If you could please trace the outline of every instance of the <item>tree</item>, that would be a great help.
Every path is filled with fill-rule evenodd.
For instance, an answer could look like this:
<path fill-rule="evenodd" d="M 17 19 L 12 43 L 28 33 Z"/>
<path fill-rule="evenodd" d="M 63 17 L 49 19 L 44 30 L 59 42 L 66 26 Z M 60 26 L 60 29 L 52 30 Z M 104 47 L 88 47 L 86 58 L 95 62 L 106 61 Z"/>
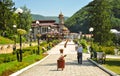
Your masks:
<path fill-rule="evenodd" d="M 12 13 L 13 9 L 14 8 L 12 8 L 14 4 L 12 1 L 13 0 L 0 0 L 0 30 L 3 30 L 1 31 L 0 32 L 0 33 L 5 34 L 7 33 L 4 31 L 10 31 L 10 28 L 12 24 L 12 19 L 13 11 Z"/>
<path fill-rule="evenodd" d="M 93 2 L 94 6 L 93 4 L 91 8 L 92 12 L 89 14 L 93 14 L 92 15 L 90 19 L 90 26 L 94 28 L 93 34 L 94 34 L 93 38 L 94 36 L 94 41 L 99 43 L 100 45 L 105 44 L 109 44 L 109 42 L 111 42 L 112 37 L 110 32 L 111 26 L 111 10 L 110 12 L 111 8 L 107 0 L 94 0 Z"/>
<path fill-rule="evenodd" d="M 20 27 L 28 32 L 29 32 L 30 27 L 31 29 L 32 17 L 30 11 L 26 6 L 24 6 L 20 8 L 23 10 L 23 13 L 22 13 L 20 22 L 17 24 L 22 26 Z M 19 27 L 19 26 L 18 25 L 18 27 Z"/>

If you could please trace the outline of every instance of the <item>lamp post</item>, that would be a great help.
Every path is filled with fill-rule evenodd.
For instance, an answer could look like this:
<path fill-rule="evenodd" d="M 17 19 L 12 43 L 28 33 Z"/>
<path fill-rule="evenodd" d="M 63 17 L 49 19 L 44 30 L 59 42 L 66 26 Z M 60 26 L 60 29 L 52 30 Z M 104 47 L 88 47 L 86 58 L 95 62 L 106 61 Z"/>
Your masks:
<path fill-rule="evenodd" d="M 48 46 L 47 48 L 49 51 L 50 47 L 50 39 L 51 35 L 49 34 L 47 34 L 47 40 Z"/>
<path fill-rule="evenodd" d="M 16 49 L 16 34 L 15 36 L 16 32 L 16 25 L 13 25 L 14 31 L 13 30 L 14 34 L 13 32 L 15 40 L 14 39 L 13 51 L 13 55 Z"/>
<path fill-rule="evenodd" d="M 30 45 L 29 46 L 33 45 L 31 44 L 32 40 L 32 36 L 31 32 L 32 34 L 32 29 L 29 29 L 30 33 Z"/>
<path fill-rule="evenodd" d="M 38 29 L 38 32 L 36 36 L 37 37 L 38 45 L 38 50 L 37 54 L 40 54 L 40 50 L 39 45 L 40 45 L 39 38 L 41 37 L 40 30 L 41 29 Z M 39 21 L 36 21 L 36 24 L 39 25 Z M 37 27 L 39 28 L 39 26 Z"/>
<path fill-rule="evenodd" d="M 93 55 L 93 51 L 92 44 L 93 40 L 92 39 L 92 33 L 94 29 L 95 28 L 91 27 L 90 26 L 89 31 L 91 34 L 91 42 L 90 46 L 91 44 L 90 49 L 90 54 L 91 52 L 90 57 L 92 60 Z"/>
<path fill-rule="evenodd" d="M 15 37 L 16 29 L 16 25 L 13 25 L 14 30 L 15 29 L 14 33 L 15 32 L 14 34 L 15 38 L 15 46 L 16 44 L 16 35 Z"/>
<path fill-rule="evenodd" d="M 92 39 L 92 32 L 95 30 L 93 29 L 95 28 L 91 27 L 90 26 L 89 31 L 91 33 L 91 37 Z M 92 44 L 93 39 L 92 41 L 91 39 L 91 44 Z"/>
<path fill-rule="evenodd" d="M 20 50 L 19 54 L 20 54 L 18 61 L 21 62 L 22 62 L 22 37 L 20 33 Z M 20 8 L 16 8 L 18 9 L 14 12 L 20 15 L 19 16 L 20 18 L 20 16 L 23 12 L 24 11 Z M 21 28 L 21 24 L 20 25 L 20 30 Z M 21 18 L 20 21 L 21 22 Z"/>

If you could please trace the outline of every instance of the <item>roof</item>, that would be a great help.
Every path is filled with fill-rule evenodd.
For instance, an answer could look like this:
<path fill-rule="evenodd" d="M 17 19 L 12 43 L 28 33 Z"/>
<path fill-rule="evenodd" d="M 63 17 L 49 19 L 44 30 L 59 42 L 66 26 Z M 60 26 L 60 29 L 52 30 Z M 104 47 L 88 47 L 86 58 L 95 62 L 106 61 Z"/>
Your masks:
<path fill-rule="evenodd" d="M 33 21 L 32 22 L 32 23 L 36 23 L 36 21 L 40 21 L 38 22 L 41 23 L 55 23 L 55 20 L 37 20 Z"/>
<path fill-rule="evenodd" d="M 33 28 L 34 27 L 41 26 L 49 26 L 56 27 L 58 26 L 52 23 L 43 23 L 35 24 L 37 23 L 32 23 Z"/>
<path fill-rule="evenodd" d="M 55 22 L 55 20 L 36 20 L 38 21 L 33 21 L 32 23 L 32 27 L 43 26 L 49 26 L 56 27 L 57 25 Z M 35 22 L 39 21 L 38 22 L 38 23 Z"/>

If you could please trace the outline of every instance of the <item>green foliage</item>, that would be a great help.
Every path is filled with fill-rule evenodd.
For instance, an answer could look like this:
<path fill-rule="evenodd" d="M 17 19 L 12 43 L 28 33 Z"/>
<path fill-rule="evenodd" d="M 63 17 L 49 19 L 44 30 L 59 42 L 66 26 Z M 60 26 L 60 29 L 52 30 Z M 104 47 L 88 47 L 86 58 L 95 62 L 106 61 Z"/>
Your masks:
<path fill-rule="evenodd" d="M 93 50 L 97 52 L 105 52 L 107 54 L 112 54 L 113 56 L 114 52 L 114 48 L 116 47 L 112 46 L 105 46 L 96 44 L 92 44 Z"/>
<path fill-rule="evenodd" d="M 31 14 L 30 9 L 29 10 L 26 6 L 22 6 L 24 7 L 21 7 L 23 11 L 23 12 L 21 16 L 20 22 L 18 24 L 19 27 L 21 24 L 21 28 L 27 31 L 28 33 L 30 28 L 31 28 L 32 18 Z"/>
<path fill-rule="evenodd" d="M 86 40 L 82 39 L 78 42 L 84 47 L 82 48 L 87 49 L 87 44 Z"/>
<path fill-rule="evenodd" d="M 40 51 L 41 51 L 40 55 L 36 55 L 37 51 L 37 46 L 33 46 L 25 48 L 22 49 L 23 55 L 23 61 L 21 62 L 17 62 L 16 55 L 15 53 L 20 50 L 18 48 L 15 52 L 14 50 L 14 54 L 0 54 L 0 76 L 2 75 L 3 76 L 7 73 L 9 75 L 12 73 L 25 67 L 41 59 L 45 56 L 47 56 L 42 54 L 47 51 L 42 50 L 44 49 L 41 48 L 43 47 L 47 48 L 48 45 L 46 41 L 44 43 L 43 41 L 40 45 Z M 52 40 L 54 41 L 50 43 L 53 44 L 55 44 L 56 42 L 56 44 L 60 42 L 59 40 Z M 9 72 L 10 71 L 12 72 Z"/>
<path fill-rule="evenodd" d="M 3 30 L 1 31 L 0 32 L 0 33 L 4 33 L 6 31 L 10 31 L 10 28 L 13 26 L 10 26 L 14 24 L 12 24 L 13 18 L 12 20 L 13 16 L 12 17 L 13 13 L 13 8 L 12 8 L 14 4 L 12 1 L 13 0 L 3 0 L 1 1 L 0 2 L 0 30 Z"/>
<path fill-rule="evenodd" d="M 94 28 L 93 34 L 95 35 L 93 35 L 94 39 L 95 42 L 99 42 L 100 45 L 105 44 L 103 43 L 107 44 L 111 41 L 112 37 L 110 32 L 111 26 L 111 15 L 110 17 L 111 13 L 110 3 L 109 5 L 108 1 L 104 0 L 98 1 L 100 0 L 96 0 L 92 2 L 96 5 L 92 6 L 91 10 L 93 15 L 91 16 L 90 21 L 90 26 Z"/>
<path fill-rule="evenodd" d="M 10 44 L 15 42 L 11 40 L 10 39 L 6 38 L 0 36 L 0 44 Z"/>
<path fill-rule="evenodd" d="M 75 44 L 82 45 L 83 49 L 83 52 L 86 53 L 87 53 L 87 41 L 84 39 L 74 39 L 73 42 L 74 40 Z"/>
<path fill-rule="evenodd" d="M 16 29 L 18 28 L 19 29 L 20 28 L 26 30 L 28 33 L 31 26 L 32 20 L 32 18 L 30 12 L 29 8 L 28 10 L 26 6 L 20 8 L 24 9 L 23 10 L 23 13 L 21 14 L 16 14 L 15 12 L 16 8 L 13 8 L 14 2 L 13 4 L 12 0 L 2 0 L 4 1 L 0 1 L 0 11 L 1 9 L 0 14 L 0 34 L 5 37 L 12 38 L 15 33 L 16 35 Z M 16 25 L 16 28 L 12 26 L 15 25 Z"/>
<path fill-rule="evenodd" d="M 0 76 L 3 75 L 1 76 L 5 76 L 5 74 L 6 72 L 9 76 L 11 73 L 11 72 L 7 72 L 9 71 L 13 71 L 12 72 L 12 73 L 18 71 L 19 70 L 35 62 L 36 62 L 37 59 L 37 61 L 43 58 L 45 56 L 41 55 L 37 55 L 33 54 L 34 55 L 30 55 L 23 58 L 23 62 L 11 61 L 12 62 L 5 63 L 0 65 Z"/>
<path fill-rule="evenodd" d="M 17 29 L 18 34 L 21 35 L 25 35 L 26 33 L 26 31 L 22 29 Z"/>
<path fill-rule="evenodd" d="M 88 18 L 87 20 L 88 15 L 87 8 L 82 8 L 82 9 L 76 12 L 72 17 L 68 18 L 65 22 L 65 26 L 67 26 L 71 32 L 77 32 L 82 31 L 84 33 L 88 33 L 87 28 L 88 30 Z"/>
<path fill-rule="evenodd" d="M 9 54 L 0 54 L 0 63 L 4 63 L 9 62 L 16 60 L 16 59 L 15 55 Z"/>
<path fill-rule="evenodd" d="M 89 3 L 89 4 L 78 11 L 72 16 L 66 20 L 68 21 L 65 22 L 65 24 L 69 29 L 71 32 L 77 32 L 82 31 L 84 33 L 89 33 L 89 31 L 88 31 L 90 27 L 91 24 L 92 26 L 91 22 L 94 23 L 96 23 L 98 27 L 98 22 L 100 25 L 104 22 L 105 23 L 106 22 L 106 27 L 105 25 L 104 29 L 105 28 L 110 25 L 107 25 L 108 24 L 108 21 L 107 22 L 106 21 L 106 19 L 107 21 L 109 17 L 111 17 L 110 20 L 110 21 L 112 28 L 116 28 L 116 29 L 120 30 L 119 26 L 120 28 L 119 22 L 120 24 L 120 9 L 119 11 L 120 5 L 120 0 L 93 0 L 93 1 Z M 94 14 L 95 11 L 98 12 L 95 14 L 99 13 L 98 17 L 97 14 L 96 16 L 97 18 L 91 21 L 91 19 L 90 19 Z M 104 8 L 110 8 L 110 12 L 109 10 L 105 10 L 108 12 L 103 11 Z M 99 19 L 99 15 L 103 18 L 97 22 L 95 21 Z M 96 6 L 99 6 L 95 8 L 95 10 L 92 10 L 94 6 L 98 5 Z M 101 4 L 103 5 L 100 5 L 101 1 L 105 1 Z M 104 12 L 103 14 L 100 12 Z M 108 14 L 106 13 L 110 13 L 110 15 Z M 106 15 L 106 16 L 104 15 L 105 13 Z M 105 3 L 107 2 L 108 4 Z"/>

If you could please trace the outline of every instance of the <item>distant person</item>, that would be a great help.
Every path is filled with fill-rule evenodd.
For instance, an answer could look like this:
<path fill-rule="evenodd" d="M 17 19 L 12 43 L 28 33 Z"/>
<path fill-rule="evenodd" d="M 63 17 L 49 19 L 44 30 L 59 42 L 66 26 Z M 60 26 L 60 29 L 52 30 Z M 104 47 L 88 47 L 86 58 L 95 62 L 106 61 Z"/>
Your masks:
<path fill-rule="evenodd" d="M 77 50 L 77 59 L 79 64 L 82 64 L 82 53 L 83 49 L 82 45 L 79 45 L 78 49 Z"/>

